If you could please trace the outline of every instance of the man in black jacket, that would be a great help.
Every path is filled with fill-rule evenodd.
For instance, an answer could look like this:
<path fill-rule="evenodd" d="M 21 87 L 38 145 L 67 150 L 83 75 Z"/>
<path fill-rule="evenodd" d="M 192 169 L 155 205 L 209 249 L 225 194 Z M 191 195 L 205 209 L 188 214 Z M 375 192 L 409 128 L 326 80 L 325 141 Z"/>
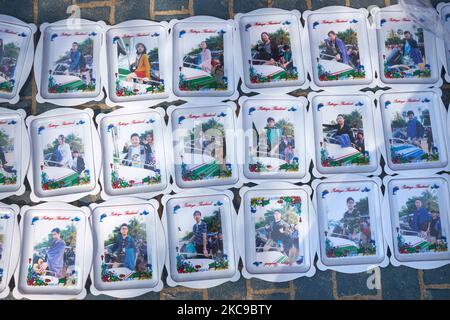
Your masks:
<path fill-rule="evenodd" d="M 72 154 L 73 158 L 73 165 L 72 169 L 78 173 L 80 174 L 85 168 L 85 164 L 84 160 L 78 150 L 74 150 Z"/>

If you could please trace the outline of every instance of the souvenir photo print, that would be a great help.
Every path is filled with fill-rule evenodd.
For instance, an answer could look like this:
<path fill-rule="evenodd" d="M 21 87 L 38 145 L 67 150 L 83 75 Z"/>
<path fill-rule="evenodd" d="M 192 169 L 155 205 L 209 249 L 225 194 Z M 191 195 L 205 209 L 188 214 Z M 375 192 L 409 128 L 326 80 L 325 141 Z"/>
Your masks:
<path fill-rule="evenodd" d="M 306 77 L 303 73 L 304 68 L 300 50 L 300 26 L 298 20 L 299 12 L 294 13 L 282 10 L 276 10 L 270 14 L 262 9 L 248 14 L 238 15 L 236 18 L 238 22 L 241 41 L 242 59 L 244 73 L 243 78 L 246 87 L 251 88 L 258 88 L 288 86 L 300 86 L 305 83 Z"/>
<path fill-rule="evenodd" d="M 114 27 L 107 31 L 107 41 L 108 59 L 112 67 L 108 70 L 109 76 L 109 98 L 115 102 L 160 98 L 167 97 L 165 85 L 165 76 L 162 64 L 160 64 L 160 48 L 166 40 L 166 29 L 159 25 L 149 25 L 145 27 L 132 26 L 119 28 Z"/>
<path fill-rule="evenodd" d="M 101 24 L 88 21 L 82 19 L 82 25 L 75 31 L 67 28 L 66 24 L 62 21 L 52 24 L 42 24 L 41 29 L 42 35 L 36 53 L 36 62 L 37 66 L 35 71 L 40 91 L 38 97 L 43 102 L 47 99 L 59 103 L 56 99 L 67 98 L 79 98 L 60 103 L 63 105 L 72 105 L 79 104 L 90 99 L 96 99 L 104 93 L 101 92 L 100 61 L 100 49 L 102 45 L 103 27 Z"/>
<path fill-rule="evenodd" d="M 441 103 L 435 92 L 429 91 L 421 92 L 387 93 L 382 93 L 379 99 L 383 117 L 386 150 L 386 154 L 388 161 L 388 166 L 393 170 L 397 169 L 418 168 L 432 168 L 445 167 L 447 164 L 447 153 L 441 125 L 442 118 Z"/>
<path fill-rule="evenodd" d="M 284 190 L 273 189 L 257 190 L 250 190 L 245 193 L 245 205 L 243 214 L 245 215 L 245 260 L 246 268 L 250 274 L 297 273 L 306 272 L 311 268 L 310 253 L 310 230 L 308 214 L 309 210 L 309 197 L 307 193 L 300 189 Z"/>
<path fill-rule="evenodd" d="M 27 58 L 32 57 L 34 53 L 34 46 L 32 42 L 32 36 L 36 29 L 34 25 L 28 25 L 14 18 L 6 16 L 0 15 L 0 101 L 7 101 L 11 103 L 17 102 L 19 91 L 28 76 L 32 63 L 31 61 L 27 61 Z M 13 99 L 16 95 L 17 99 Z"/>
<path fill-rule="evenodd" d="M 167 185 L 167 177 L 165 169 L 164 138 L 162 131 L 163 120 L 158 112 L 150 111 L 140 113 L 109 115 L 100 119 L 100 132 L 103 144 L 103 148 L 105 156 L 103 162 L 103 175 L 105 192 L 111 196 L 115 195 L 159 191 L 163 190 Z"/>
<path fill-rule="evenodd" d="M 450 255 L 448 247 L 449 224 L 448 213 L 448 183 L 445 179 L 438 177 L 429 177 L 431 178 L 409 179 L 394 179 L 390 180 L 388 185 L 390 209 L 391 213 L 391 225 L 394 256 L 391 259 L 395 258 L 398 262 L 410 262 L 428 260 L 450 260 Z"/>
<path fill-rule="evenodd" d="M 230 209 L 231 203 L 229 198 L 224 195 L 216 195 L 208 196 L 202 196 L 182 197 L 169 200 L 166 205 L 169 248 L 170 277 L 174 281 L 182 282 L 196 280 L 202 280 L 222 278 L 230 278 L 236 273 L 232 226 L 233 222 Z"/>
<path fill-rule="evenodd" d="M 378 156 L 376 152 L 376 147 L 373 128 L 373 113 L 372 115 L 373 103 L 369 97 L 363 94 L 350 96 L 346 95 L 338 95 L 331 96 L 327 95 L 313 94 L 311 99 L 312 103 L 314 119 L 316 139 L 316 157 L 317 171 L 322 174 L 332 173 L 353 172 L 372 172 L 376 170 L 378 166 Z"/>
<path fill-rule="evenodd" d="M 375 264 L 380 263 L 385 257 L 384 242 L 381 229 L 379 187 L 374 181 L 359 181 L 355 180 L 342 182 L 324 182 L 318 184 L 316 197 L 319 220 L 320 260 L 326 268 L 330 266 Z"/>
<path fill-rule="evenodd" d="M 47 294 L 79 294 L 83 289 L 86 277 L 84 263 L 88 263 L 85 258 L 86 242 L 86 215 L 84 211 L 74 207 L 70 210 L 64 209 L 60 210 L 54 209 L 38 209 L 30 208 L 25 211 L 22 221 L 22 251 L 17 290 L 20 295 Z"/>
<path fill-rule="evenodd" d="M 242 101 L 242 118 L 243 128 L 246 136 L 244 150 L 245 158 L 244 173 L 247 178 L 277 178 L 281 177 L 302 178 L 306 175 L 306 171 L 305 124 L 305 109 L 306 101 L 285 99 L 271 100 L 261 98 L 257 99 L 246 99 Z"/>
<path fill-rule="evenodd" d="M 372 11 L 377 28 L 378 46 L 378 56 L 381 82 L 386 84 L 401 83 L 423 83 L 432 84 L 438 81 L 439 75 L 437 64 L 435 37 L 418 24 L 402 10 L 400 6 L 393 6 L 379 10 Z"/>
<path fill-rule="evenodd" d="M 71 195 L 75 193 L 87 192 L 91 191 L 97 186 L 95 165 L 93 155 L 93 145 L 92 122 L 88 113 L 81 112 L 75 113 L 71 112 L 68 117 L 59 115 L 45 117 L 41 117 L 30 119 L 28 125 L 32 141 L 33 157 L 34 161 L 31 174 L 33 180 L 34 192 L 37 197 L 41 198 L 60 195 Z"/>
<path fill-rule="evenodd" d="M 159 269 L 157 261 L 156 246 L 157 237 L 155 224 L 156 214 L 154 207 L 149 205 L 129 204 L 130 205 L 99 206 L 94 209 L 93 218 L 93 224 L 96 234 L 96 240 L 94 270 L 95 287 L 101 291 L 110 290 L 154 287 L 159 280 Z"/>
<path fill-rule="evenodd" d="M 342 12 L 321 12 L 321 10 L 307 15 L 305 19 L 307 20 L 309 37 L 311 44 L 311 54 L 312 70 L 315 84 L 320 87 L 329 86 L 352 85 L 369 85 L 373 79 L 373 74 L 368 45 L 367 11 L 355 10 L 350 10 L 346 8 L 341 8 Z"/>
<path fill-rule="evenodd" d="M 22 171 L 21 173 L 22 159 L 22 151 L 22 120 L 19 115 L 9 114 L 0 114 L 0 191 L 12 191 L 17 190 L 22 182 L 21 179 Z"/>
<path fill-rule="evenodd" d="M 231 59 L 232 51 L 233 28 L 229 22 L 215 18 L 213 21 L 206 22 L 175 22 L 172 31 L 173 43 L 174 91 L 177 96 L 194 96 L 198 95 L 219 96 L 227 96 L 232 95 L 235 91 L 234 66 Z"/>
<path fill-rule="evenodd" d="M 14 233 L 18 232 L 18 227 L 16 217 L 16 213 L 14 209 L 3 204 L 1 204 L 0 211 L 0 297 L 4 298 L 9 292 L 8 284 L 14 270 L 18 257 L 18 249 L 14 242 L 18 236 Z"/>
<path fill-rule="evenodd" d="M 238 170 L 236 162 L 236 148 L 234 140 L 235 116 L 233 108 L 229 105 L 221 105 L 223 106 L 201 107 L 184 107 L 176 109 L 172 112 L 171 117 L 174 159 L 175 163 L 175 179 L 178 187 L 182 188 L 198 186 L 214 186 L 232 185 L 238 182 Z"/>
<path fill-rule="evenodd" d="M 450 30 L 450 4 L 442 2 L 437 5 L 437 9 L 440 15 L 443 25 L 445 32 L 444 43 L 440 43 L 438 40 L 438 45 L 442 46 L 441 50 L 443 55 L 444 67 L 446 71 L 445 78 L 447 82 L 450 82 L 450 39 L 448 35 L 448 31 Z"/>

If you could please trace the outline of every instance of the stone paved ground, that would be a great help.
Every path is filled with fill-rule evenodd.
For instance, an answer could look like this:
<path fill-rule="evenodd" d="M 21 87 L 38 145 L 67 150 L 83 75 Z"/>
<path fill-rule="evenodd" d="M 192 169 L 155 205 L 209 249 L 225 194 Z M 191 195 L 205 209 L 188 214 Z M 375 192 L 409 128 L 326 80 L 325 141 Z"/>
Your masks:
<path fill-rule="evenodd" d="M 370 275 L 365 273 L 350 275 L 330 271 L 324 272 L 318 271 L 314 277 L 299 279 L 285 283 L 274 284 L 258 280 L 246 280 L 242 278 L 237 283 L 229 283 L 206 290 L 194 290 L 180 287 L 174 288 L 165 288 L 161 293 L 151 293 L 138 298 L 141 299 L 295 299 L 450 299 L 450 266 L 444 267 L 431 271 L 419 271 L 405 267 L 394 267 L 390 266 L 381 270 L 381 285 L 379 289 L 368 289 L 366 282 Z M 183 18 L 193 15 L 210 15 L 222 18 L 233 18 L 234 14 L 240 12 L 247 12 L 257 8 L 268 7 L 276 7 L 286 9 L 297 9 L 301 11 L 333 5 L 344 5 L 359 8 L 371 5 L 386 6 L 398 2 L 394 0 L 268 0 L 114 0 L 106 1 L 70 0 L 0 0 L 0 13 L 12 15 L 25 21 L 37 24 L 68 18 L 67 7 L 75 3 L 81 10 L 81 17 L 93 20 L 103 20 L 110 25 L 133 19 L 169 20 L 173 18 Z M 21 93 L 22 99 L 17 105 L 0 104 L 1 107 L 22 108 L 29 114 L 39 114 L 55 107 L 50 104 L 38 104 L 35 99 L 36 89 L 34 78 L 31 76 Z M 24 196 L 7 198 L 5 202 L 21 205 L 30 204 L 29 190 Z M 87 104 L 97 112 L 108 112 L 114 110 L 101 103 Z M 446 105 L 450 103 L 450 85 L 446 83 L 443 87 L 443 98 Z M 99 201 L 99 196 L 93 196 L 73 203 L 77 205 L 86 205 L 90 202 Z M 88 294 L 87 299 L 113 299 L 106 296 L 95 296 Z M 306 95 L 308 91 L 296 91 L 294 96 Z M 239 200 L 235 200 L 235 207 L 239 207 Z M 432 1 L 434 5 L 440 1 Z"/>

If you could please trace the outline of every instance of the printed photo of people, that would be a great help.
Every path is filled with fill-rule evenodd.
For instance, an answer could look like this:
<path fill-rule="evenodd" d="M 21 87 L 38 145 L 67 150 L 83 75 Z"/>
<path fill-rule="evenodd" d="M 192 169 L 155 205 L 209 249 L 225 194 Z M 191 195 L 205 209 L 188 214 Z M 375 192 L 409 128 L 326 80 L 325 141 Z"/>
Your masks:
<path fill-rule="evenodd" d="M 108 142 L 112 146 L 111 151 L 112 152 L 110 161 L 111 165 L 111 181 L 113 189 L 122 188 L 136 187 L 159 183 L 161 182 L 161 174 L 157 157 L 154 132 L 151 125 L 144 122 L 133 124 L 122 126 L 117 123 L 109 125 L 107 130 Z"/>
<path fill-rule="evenodd" d="M 228 89 L 228 82 L 225 70 L 224 59 L 224 35 L 223 30 L 214 30 L 212 29 L 207 32 L 203 30 L 195 30 L 195 32 L 186 31 L 178 40 L 182 58 L 179 68 L 179 89 L 183 91 L 207 91 L 211 90 L 218 91 L 223 91 Z"/>
<path fill-rule="evenodd" d="M 224 243 L 225 239 L 222 230 L 222 221 L 221 212 L 223 204 L 219 203 L 202 206 L 182 207 L 178 209 L 174 215 L 175 225 L 173 229 L 177 243 L 176 249 L 177 269 L 178 273 L 189 273 L 211 271 L 228 269 L 228 257 Z"/>
<path fill-rule="evenodd" d="M 191 129 L 182 137 L 181 146 L 182 150 L 181 159 L 181 173 L 183 181 L 192 181 L 210 179 L 227 178 L 232 176 L 231 165 L 227 163 L 227 151 L 225 127 L 225 122 L 224 117 L 214 117 L 206 120 L 198 119 L 197 120 L 187 119 L 183 120 L 183 125 Z"/>
<path fill-rule="evenodd" d="M 384 74 L 386 78 L 427 78 L 431 76 L 430 66 L 427 62 L 424 45 L 424 36 L 423 29 L 413 24 L 404 25 L 404 28 L 386 30 L 385 37 L 383 58 L 384 64 Z"/>
<path fill-rule="evenodd" d="M 0 233 L 0 264 L 1 262 L 3 257 L 3 253 L 4 247 L 3 249 L 4 241 L 4 235 Z"/>
<path fill-rule="evenodd" d="M 324 240 L 325 244 L 326 256 L 332 258 L 351 256 L 374 255 L 376 252 L 375 238 L 371 228 L 371 222 L 369 204 L 369 199 L 366 193 L 358 192 L 337 192 L 333 193 L 329 193 L 322 199 L 323 203 L 324 213 L 328 222 Z"/>
<path fill-rule="evenodd" d="M 77 285 L 79 271 L 76 265 L 77 226 L 70 219 L 66 221 L 58 220 L 46 222 L 41 221 L 35 222 L 33 238 L 33 254 L 27 275 L 27 284 L 30 286 L 73 286 Z"/>
<path fill-rule="evenodd" d="M 262 27 L 255 25 L 251 26 L 248 30 L 250 33 L 251 52 L 250 69 L 250 79 L 252 83 L 260 83 L 278 81 L 298 80 L 298 72 L 293 60 L 289 27 L 289 25 L 277 24 L 265 25 Z"/>
<path fill-rule="evenodd" d="M 3 92 L 9 93 L 13 91 L 16 80 L 15 78 L 15 74 L 17 63 L 20 53 L 23 37 L 19 37 L 15 34 L 11 34 L 0 29 L 0 93 Z"/>
<path fill-rule="evenodd" d="M 147 233 L 145 216 L 141 215 L 129 216 L 124 215 L 120 216 L 110 216 L 101 220 L 101 233 L 104 240 L 104 250 L 101 267 L 102 271 L 102 282 L 110 282 L 136 280 L 146 280 L 152 278 L 152 269 L 151 264 L 148 260 Z"/>
<path fill-rule="evenodd" d="M 398 251 L 402 254 L 406 254 L 428 252 L 439 252 L 448 251 L 448 244 L 445 224 L 448 222 L 444 218 L 441 221 L 441 215 L 442 211 L 439 202 L 439 189 L 431 187 L 425 188 L 414 188 L 396 191 L 395 198 L 397 202 L 399 210 L 398 214 L 399 218 L 399 224 L 396 230 L 397 236 Z"/>
<path fill-rule="evenodd" d="M 154 34 L 143 35 L 139 34 L 133 35 L 118 36 L 113 38 L 113 42 L 116 46 L 117 54 L 117 69 L 115 70 L 116 86 L 116 96 L 132 96 L 145 94 L 164 93 L 164 81 L 160 77 L 159 55 L 158 46 L 158 38 Z"/>
<path fill-rule="evenodd" d="M 48 93 L 53 94 L 88 92 L 96 91 L 96 81 L 97 75 L 95 74 L 94 61 L 94 41 L 98 41 L 92 33 L 88 35 L 55 36 L 48 44 L 51 51 L 51 61 L 49 65 L 48 76 Z"/>
<path fill-rule="evenodd" d="M 5 125 L 0 124 L 0 185 L 9 185 L 17 183 L 17 168 L 16 149 L 15 151 L 16 146 L 14 136 L 15 132 L 15 126 L 8 124 L 12 121 L 7 120 Z"/>
<path fill-rule="evenodd" d="M 345 80 L 363 78 L 365 77 L 365 71 L 364 66 L 361 62 L 360 51 L 358 43 L 358 36 L 357 32 L 354 28 L 350 27 L 345 29 L 340 30 L 320 29 L 325 33 L 319 41 L 319 55 L 317 58 L 317 67 L 319 80 L 322 81 Z"/>
<path fill-rule="evenodd" d="M 302 207 L 300 196 L 273 196 L 275 197 L 252 198 L 250 203 L 254 223 L 255 233 L 255 250 L 256 252 L 254 265 L 265 267 L 287 266 L 298 265 L 302 264 L 304 260 L 304 250 L 303 246 L 300 242 L 300 229 Z"/>
<path fill-rule="evenodd" d="M 295 132 L 293 122 L 286 117 L 277 117 L 274 112 L 273 116 L 263 117 L 256 117 L 252 119 L 253 140 L 253 146 L 250 147 L 250 152 L 251 158 L 249 166 L 251 172 L 266 172 L 289 171 L 297 171 L 299 167 L 298 152 L 295 145 Z"/>
<path fill-rule="evenodd" d="M 2 226 L 0 222 L 0 284 L 1 284 L 4 272 L 5 267 L 4 264 L 3 253 L 6 248 L 4 248 L 5 243 L 5 236 L 3 233 Z"/>
<path fill-rule="evenodd" d="M 399 111 L 392 110 L 389 115 L 391 126 L 391 138 L 389 139 L 391 155 L 391 162 L 396 163 L 427 162 L 439 160 L 439 151 L 438 147 L 435 143 L 435 139 L 433 136 L 433 128 L 431 124 L 431 117 L 430 110 L 423 106 L 418 106 L 408 105 Z"/>
<path fill-rule="evenodd" d="M 85 151 L 85 133 L 86 127 L 82 126 L 70 126 L 65 128 L 51 129 L 49 128 L 44 130 L 39 134 L 43 137 L 41 141 L 43 156 L 43 163 L 41 167 L 42 172 L 41 177 L 41 184 L 43 189 L 48 190 L 76 186 L 90 183 L 91 179 L 91 173 L 89 167 L 91 156 L 88 161 Z"/>
<path fill-rule="evenodd" d="M 320 153 L 322 166 L 327 167 L 354 166 L 359 165 L 368 165 L 370 161 L 369 153 L 366 149 L 362 112 L 356 107 L 351 108 L 345 105 L 345 108 L 334 107 L 321 110 L 322 140 L 320 143 Z"/>

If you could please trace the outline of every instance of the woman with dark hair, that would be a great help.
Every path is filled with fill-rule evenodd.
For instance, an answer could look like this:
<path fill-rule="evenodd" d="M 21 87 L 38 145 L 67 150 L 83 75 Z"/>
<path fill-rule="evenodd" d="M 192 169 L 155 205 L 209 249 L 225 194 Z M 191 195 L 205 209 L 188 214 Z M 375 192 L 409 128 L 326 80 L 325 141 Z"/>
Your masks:
<path fill-rule="evenodd" d="M 146 47 L 143 43 L 139 43 L 135 45 L 136 51 L 136 59 L 134 63 L 130 67 L 131 73 L 127 75 L 127 81 L 131 81 L 134 79 L 150 79 L 150 64 Z"/>
<path fill-rule="evenodd" d="M 273 41 L 271 41 L 269 34 L 266 32 L 262 32 L 261 35 L 261 42 L 263 42 L 259 44 L 257 48 L 258 54 L 258 60 L 262 60 L 267 62 L 261 62 L 261 64 L 266 64 L 273 65 L 280 60 L 280 52 L 277 44 Z"/>

